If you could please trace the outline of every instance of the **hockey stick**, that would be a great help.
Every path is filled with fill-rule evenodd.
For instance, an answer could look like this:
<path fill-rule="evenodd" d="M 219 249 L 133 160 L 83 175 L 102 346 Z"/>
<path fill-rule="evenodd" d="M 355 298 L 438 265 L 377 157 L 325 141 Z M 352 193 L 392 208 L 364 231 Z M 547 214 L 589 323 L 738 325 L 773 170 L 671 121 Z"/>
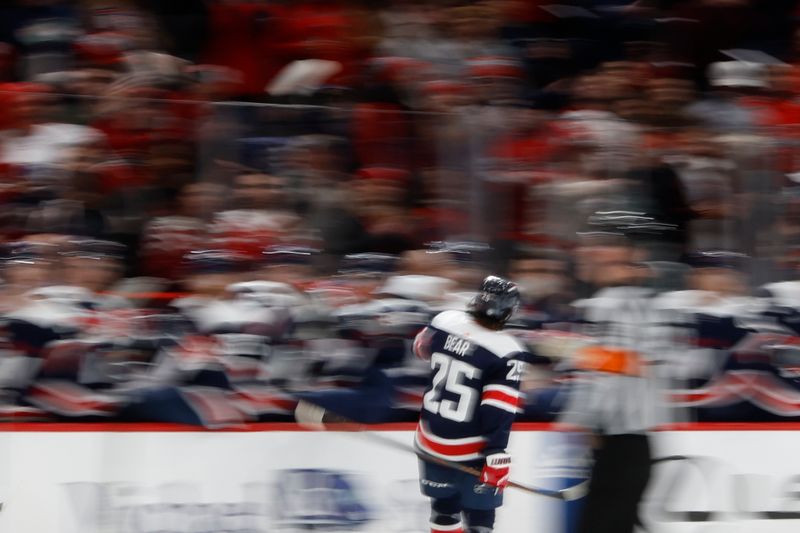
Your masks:
<path fill-rule="evenodd" d="M 427 454 L 423 451 L 373 432 L 369 432 L 369 426 L 354 421 L 306 401 L 302 400 L 298 403 L 295 412 L 295 417 L 299 425 L 318 430 L 327 430 L 326 424 L 332 424 L 331 429 L 338 429 L 343 431 L 362 432 L 374 441 L 407 453 L 413 453 L 423 460 L 444 466 L 480 478 L 482 472 L 471 467 Z M 584 497 L 588 491 L 588 479 L 575 485 L 562 489 L 548 489 L 526 485 L 510 480 L 507 486 L 525 492 L 566 501 L 573 501 Z"/>

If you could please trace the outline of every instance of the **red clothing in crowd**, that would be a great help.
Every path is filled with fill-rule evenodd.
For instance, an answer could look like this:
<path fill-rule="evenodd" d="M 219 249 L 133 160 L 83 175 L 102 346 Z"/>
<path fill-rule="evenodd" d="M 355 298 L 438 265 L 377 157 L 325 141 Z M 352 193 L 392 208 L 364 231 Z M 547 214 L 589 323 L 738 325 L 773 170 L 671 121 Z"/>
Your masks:
<path fill-rule="evenodd" d="M 505 217 L 496 221 L 496 231 L 502 238 L 515 238 L 534 222 L 528 219 L 535 210 L 530 203 L 535 201 L 528 192 L 528 188 L 535 183 L 537 173 L 548 171 L 547 162 L 552 160 L 564 149 L 565 133 L 549 123 L 544 127 L 527 133 L 512 135 L 498 140 L 490 152 L 495 163 L 496 171 L 488 184 L 488 191 L 505 206 Z"/>
<path fill-rule="evenodd" d="M 211 6 L 211 36 L 204 59 L 206 63 L 226 66 L 242 73 L 244 80 L 244 93 L 255 95 L 261 95 L 269 81 L 284 67 L 293 61 L 312 58 L 338 61 L 343 69 L 328 82 L 333 85 L 351 86 L 367 53 L 353 37 L 359 33 L 353 29 L 358 23 L 346 10 L 333 1 L 327 2 L 306 1 L 286 3 L 281 5 L 240 2 L 217 3 Z"/>
<path fill-rule="evenodd" d="M 761 97 L 740 98 L 741 103 L 749 108 L 754 112 L 757 125 L 769 129 L 770 135 L 788 141 L 784 144 L 777 143 L 775 157 L 778 168 L 787 173 L 792 173 L 800 171 L 800 158 L 795 147 L 795 142 L 800 136 L 800 104 L 793 98 Z"/>
<path fill-rule="evenodd" d="M 243 77 L 243 93 L 257 95 L 263 94 L 267 82 L 286 64 L 279 42 L 283 34 L 284 17 L 281 11 L 281 6 L 247 2 L 217 2 L 210 5 L 210 38 L 204 57 L 204 63 L 224 66 L 240 72 Z"/>

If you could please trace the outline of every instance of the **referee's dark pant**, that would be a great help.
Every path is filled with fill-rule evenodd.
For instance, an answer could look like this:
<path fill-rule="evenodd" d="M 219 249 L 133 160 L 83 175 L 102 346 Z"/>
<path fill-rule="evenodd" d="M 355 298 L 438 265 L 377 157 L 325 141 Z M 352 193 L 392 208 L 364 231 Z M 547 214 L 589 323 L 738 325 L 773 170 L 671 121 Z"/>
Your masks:
<path fill-rule="evenodd" d="M 641 434 L 624 434 L 620 435 L 599 435 L 599 446 L 595 451 L 588 492 L 578 523 L 577 533 L 631 533 L 638 522 L 638 511 L 639 503 L 650 478 L 651 466 L 651 452 L 648 436 Z"/>

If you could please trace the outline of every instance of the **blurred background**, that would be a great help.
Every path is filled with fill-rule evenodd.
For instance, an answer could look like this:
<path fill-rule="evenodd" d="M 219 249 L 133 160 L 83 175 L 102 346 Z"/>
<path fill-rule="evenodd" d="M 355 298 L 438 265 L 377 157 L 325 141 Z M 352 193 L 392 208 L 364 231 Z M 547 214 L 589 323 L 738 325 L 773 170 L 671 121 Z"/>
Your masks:
<path fill-rule="evenodd" d="M 297 398 L 308 398 L 365 423 L 415 421 L 429 370 L 409 353 L 412 338 L 438 310 L 463 307 L 485 274 L 500 273 L 519 283 L 524 304 L 511 324 L 534 351 L 541 348 L 543 328 L 563 340 L 574 322 L 574 303 L 608 284 L 609 246 L 586 235 L 596 213 L 627 213 L 655 223 L 641 247 L 647 285 L 665 295 L 663 306 L 682 326 L 663 353 L 686 355 L 670 377 L 680 420 L 762 421 L 795 419 L 800 413 L 800 353 L 796 351 L 800 255 L 800 9 L 791 0 L 576 0 L 557 4 L 536 0 L 261 0 L 14 0 L 0 6 L 0 242 L 3 246 L 0 346 L 0 417 L 9 420 L 98 420 L 176 422 L 216 428 L 256 421 L 289 421 Z M 561 407 L 570 358 L 547 345 L 554 364 L 531 373 L 523 421 L 552 421 Z M 712 387 L 744 374 L 760 376 L 737 388 Z"/>

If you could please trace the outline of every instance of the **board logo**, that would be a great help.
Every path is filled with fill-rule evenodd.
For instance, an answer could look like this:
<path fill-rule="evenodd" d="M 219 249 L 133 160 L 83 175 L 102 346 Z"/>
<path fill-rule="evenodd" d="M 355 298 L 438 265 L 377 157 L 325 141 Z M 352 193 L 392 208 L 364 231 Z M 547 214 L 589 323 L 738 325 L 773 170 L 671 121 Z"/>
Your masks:
<path fill-rule="evenodd" d="M 321 469 L 291 469 L 278 472 L 275 488 L 275 518 L 278 526 L 325 531 L 336 529 L 347 529 L 358 528 L 369 522 L 373 517 L 351 476 L 343 472 Z"/>

